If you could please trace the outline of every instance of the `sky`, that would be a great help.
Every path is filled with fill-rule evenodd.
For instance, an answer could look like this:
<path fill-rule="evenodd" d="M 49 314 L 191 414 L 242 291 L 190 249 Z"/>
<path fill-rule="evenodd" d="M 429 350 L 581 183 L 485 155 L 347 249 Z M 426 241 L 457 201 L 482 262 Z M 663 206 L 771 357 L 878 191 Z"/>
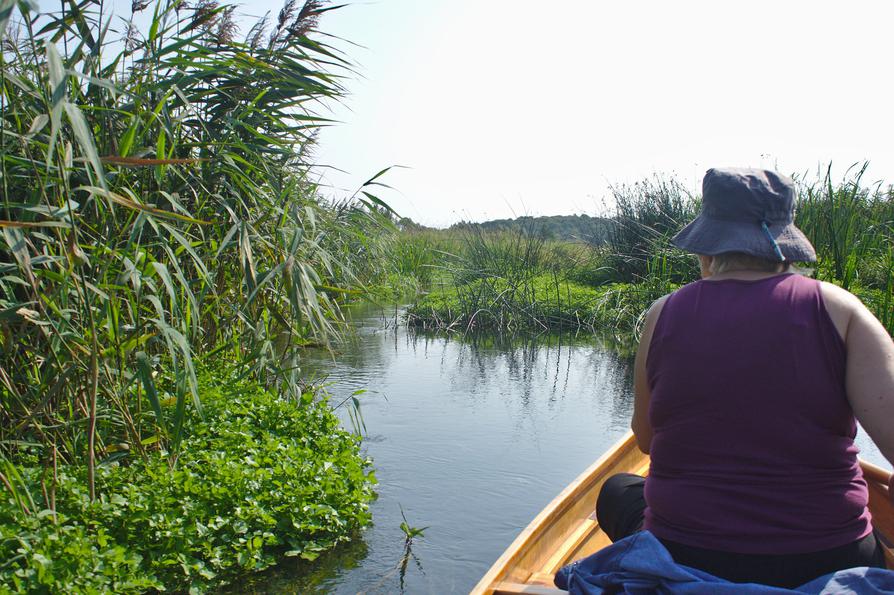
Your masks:
<path fill-rule="evenodd" d="M 853 163 L 871 162 L 865 181 L 894 182 L 894 118 L 891 111 L 894 3 L 887 0 L 612 1 L 590 0 L 347 0 L 348 5 L 324 14 L 319 27 L 353 63 L 356 72 L 344 81 L 350 96 L 321 114 L 339 121 L 321 132 L 316 152 L 317 174 L 332 198 L 346 197 L 381 169 L 396 165 L 382 180 L 394 189 L 379 188 L 379 196 L 401 215 L 431 226 L 525 215 L 602 214 L 611 202 L 610 187 L 654 176 L 673 176 L 697 193 L 705 170 L 719 166 L 767 167 L 813 180 L 831 163 L 834 179 L 839 181 Z M 245 34 L 254 18 L 279 12 L 281 0 L 239 2 L 237 11 Z M 118 14 L 129 14 L 129 1 L 112 0 Z"/>
<path fill-rule="evenodd" d="M 395 190 L 380 195 L 402 215 L 433 226 L 522 215 L 595 214 L 603 209 L 611 187 L 656 175 L 674 176 L 695 191 L 706 169 L 716 166 L 768 167 L 813 178 L 830 163 L 838 180 L 853 162 L 871 161 L 867 179 L 894 182 L 894 120 L 890 106 L 894 3 L 886 1 L 673 1 L 382 0 L 355 3 L 325 15 L 319 28 L 363 47 L 343 46 L 362 76 L 346 82 L 351 97 L 331 114 L 342 123 L 321 132 L 318 160 L 343 171 L 325 170 L 321 174 L 333 193 L 350 192 L 385 166 L 402 165 L 384 178 Z"/>

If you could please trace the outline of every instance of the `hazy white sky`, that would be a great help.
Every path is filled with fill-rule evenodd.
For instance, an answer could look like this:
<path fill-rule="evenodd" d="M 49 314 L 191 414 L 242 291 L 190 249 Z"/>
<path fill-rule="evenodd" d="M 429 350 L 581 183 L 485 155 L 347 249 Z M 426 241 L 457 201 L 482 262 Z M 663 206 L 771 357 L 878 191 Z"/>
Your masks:
<path fill-rule="evenodd" d="M 695 190 L 706 168 L 719 165 L 774 166 L 786 173 L 811 172 L 831 161 L 838 171 L 864 158 L 871 161 L 870 177 L 894 182 L 894 120 L 891 109 L 894 3 L 887 1 L 673 1 L 384 0 L 356 3 L 325 15 L 320 29 L 365 46 L 349 50 L 364 78 L 347 83 L 352 95 L 336 116 L 343 124 L 322 132 L 318 158 L 347 172 L 327 172 L 324 179 L 338 188 L 352 189 L 383 167 L 399 163 L 410 168 L 391 172 L 387 179 L 399 192 L 382 194 L 398 212 L 430 226 L 526 214 L 595 213 L 611 183 L 632 182 L 657 172 L 674 173 Z"/>
<path fill-rule="evenodd" d="M 839 175 L 852 163 L 870 160 L 869 179 L 894 182 L 894 120 L 891 110 L 894 3 L 889 0 L 703 0 L 551 0 L 345 0 L 351 3 L 322 17 L 321 30 L 361 45 L 338 44 L 356 64 L 360 77 L 345 81 L 351 96 L 331 114 L 342 123 L 321 132 L 317 160 L 345 171 L 320 170 L 333 195 L 342 196 L 388 165 L 407 166 L 390 172 L 385 181 L 397 189 L 380 193 L 399 213 L 429 225 L 446 226 L 461 219 L 478 220 L 524 215 L 598 213 L 611 184 L 632 182 L 656 173 L 673 174 L 695 191 L 707 167 L 730 165 L 775 167 L 785 173 L 810 173 L 831 162 Z M 240 16 L 277 14 L 282 0 L 254 0 L 239 4 Z M 129 15 L 126 0 L 112 1 Z"/>

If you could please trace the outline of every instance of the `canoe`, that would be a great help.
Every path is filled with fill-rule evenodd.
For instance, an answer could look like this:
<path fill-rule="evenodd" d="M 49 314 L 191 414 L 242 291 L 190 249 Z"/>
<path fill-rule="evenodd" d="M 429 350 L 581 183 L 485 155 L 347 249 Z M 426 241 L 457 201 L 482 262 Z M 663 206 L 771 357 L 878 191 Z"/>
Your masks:
<path fill-rule="evenodd" d="M 573 561 L 590 555 L 611 543 L 596 521 L 594 513 L 596 498 L 605 480 L 614 474 L 624 472 L 645 475 L 649 467 L 649 457 L 638 449 L 632 433 L 628 432 L 616 445 L 594 463 L 556 497 L 521 533 L 472 590 L 472 595 L 526 594 L 531 595 L 558 595 L 565 592 L 554 587 L 553 577 L 560 568 Z M 890 547 L 894 542 L 894 506 L 888 496 L 888 484 L 890 472 L 861 460 L 865 479 L 869 486 L 869 505 L 875 528 L 882 535 L 888 567 L 894 569 L 894 550 Z"/>

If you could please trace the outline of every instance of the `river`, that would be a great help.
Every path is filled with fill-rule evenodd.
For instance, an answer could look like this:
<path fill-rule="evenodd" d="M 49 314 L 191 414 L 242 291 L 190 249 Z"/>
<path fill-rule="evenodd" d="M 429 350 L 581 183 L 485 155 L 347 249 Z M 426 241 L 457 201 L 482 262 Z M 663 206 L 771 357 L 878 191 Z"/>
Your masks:
<path fill-rule="evenodd" d="M 364 449 L 374 462 L 379 498 L 372 503 L 373 523 L 355 542 L 321 558 L 312 565 L 291 559 L 239 588 L 256 593 L 467 593 L 524 526 L 564 487 L 627 431 L 632 410 L 631 362 L 586 334 L 580 337 L 548 335 L 517 341 L 423 334 L 401 325 L 401 310 L 367 307 L 351 310 L 355 335 L 333 355 L 323 350 L 308 353 L 303 364 L 303 374 L 325 378 L 333 403 L 339 403 L 358 391 L 365 428 Z M 414 538 L 408 553 L 401 526 L 405 516 L 410 527 L 424 528 L 424 535 Z M 881 460 L 873 445 L 859 439 L 869 460 Z M 346 425 L 351 425 L 346 406 L 339 412 Z"/>

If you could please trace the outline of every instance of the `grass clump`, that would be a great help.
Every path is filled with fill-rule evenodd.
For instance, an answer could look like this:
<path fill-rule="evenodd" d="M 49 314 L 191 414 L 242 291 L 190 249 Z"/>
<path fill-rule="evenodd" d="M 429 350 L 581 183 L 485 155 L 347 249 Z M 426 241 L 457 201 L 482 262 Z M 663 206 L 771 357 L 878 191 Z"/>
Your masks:
<path fill-rule="evenodd" d="M 698 202 L 677 179 L 657 176 L 634 184 L 613 187 L 614 213 L 611 220 L 602 268 L 611 271 L 612 280 L 617 282 L 636 283 L 646 280 L 657 272 L 656 260 L 661 262 L 660 271 L 677 283 L 683 283 L 695 278 L 698 270 L 692 257 L 672 248 L 670 238 L 698 214 Z"/>
<path fill-rule="evenodd" d="M 881 183 L 866 184 L 863 180 L 868 164 L 851 168 L 840 183 L 834 184 L 829 170 L 822 179 L 801 188 L 796 223 L 810 239 L 818 252 L 817 277 L 835 283 L 846 289 L 860 288 L 887 290 L 894 273 L 894 261 L 891 248 L 894 243 L 894 190 L 890 186 L 885 189 Z"/>
<path fill-rule="evenodd" d="M 663 294 L 664 288 L 655 289 L 654 285 L 617 283 L 594 288 L 548 274 L 542 274 L 527 280 L 522 286 L 514 286 L 504 278 L 477 279 L 468 283 L 433 292 L 420 298 L 408 311 L 408 321 L 418 327 L 461 332 L 488 330 L 505 332 L 585 329 L 594 333 L 621 336 L 634 333 L 644 311 L 654 299 Z"/>
<path fill-rule="evenodd" d="M 617 336 L 634 334 L 644 311 L 653 300 L 678 286 L 693 263 L 660 244 L 667 239 L 667 231 L 656 231 L 650 227 L 657 221 L 670 230 L 671 215 L 665 212 L 672 207 L 682 211 L 686 199 L 676 185 L 660 185 L 656 191 L 669 195 L 671 187 L 676 193 L 656 207 L 648 195 L 637 199 L 631 191 L 619 191 L 620 213 L 606 225 L 613 235 L 592 242 L 548 240 L 531 218 L 525 219 L 529 227 L 489 232 L 483 225 L 465 224 L 460 231 L 447 231 L 443 237 L 452 239 L 451 252 L 442 251 L 439 263 L 442 283 L 417 301 L 408 311 L 409 321 L 416 326 L 455 331 L 485 330 L 503 332 L 587 329 L 592 332 Z M 431 271 L 439 265 L 428 265 Z"/>
<path fill-rule="evenodd" d="M 151 588 L 170 591 L 203 590 L 228 582 L 241 573 L 269 568 L 283 554 L 312 560 L 324 551 L 353 537 L 370 519 L 368 506 L 375 480 L 358 448 L 358 438 L 342 430 L 326 401 L 306 392 L 298 402 L 284 400 L 229 372 L 199 375 L 199 388 L 206 415 L 201 418 L 192 414 L 180 453 L 161 452 L 145 457 L 109 457 L 95 470 L 99 497 L 91 503 L 87 496 L 84 466 L 59 465 L 54 471 L 45 454 L 36 448 L 12 475 L 4 476 L 12 488 L 0 496 L 0 582 L 16 592 L 141 592 Z"/>

